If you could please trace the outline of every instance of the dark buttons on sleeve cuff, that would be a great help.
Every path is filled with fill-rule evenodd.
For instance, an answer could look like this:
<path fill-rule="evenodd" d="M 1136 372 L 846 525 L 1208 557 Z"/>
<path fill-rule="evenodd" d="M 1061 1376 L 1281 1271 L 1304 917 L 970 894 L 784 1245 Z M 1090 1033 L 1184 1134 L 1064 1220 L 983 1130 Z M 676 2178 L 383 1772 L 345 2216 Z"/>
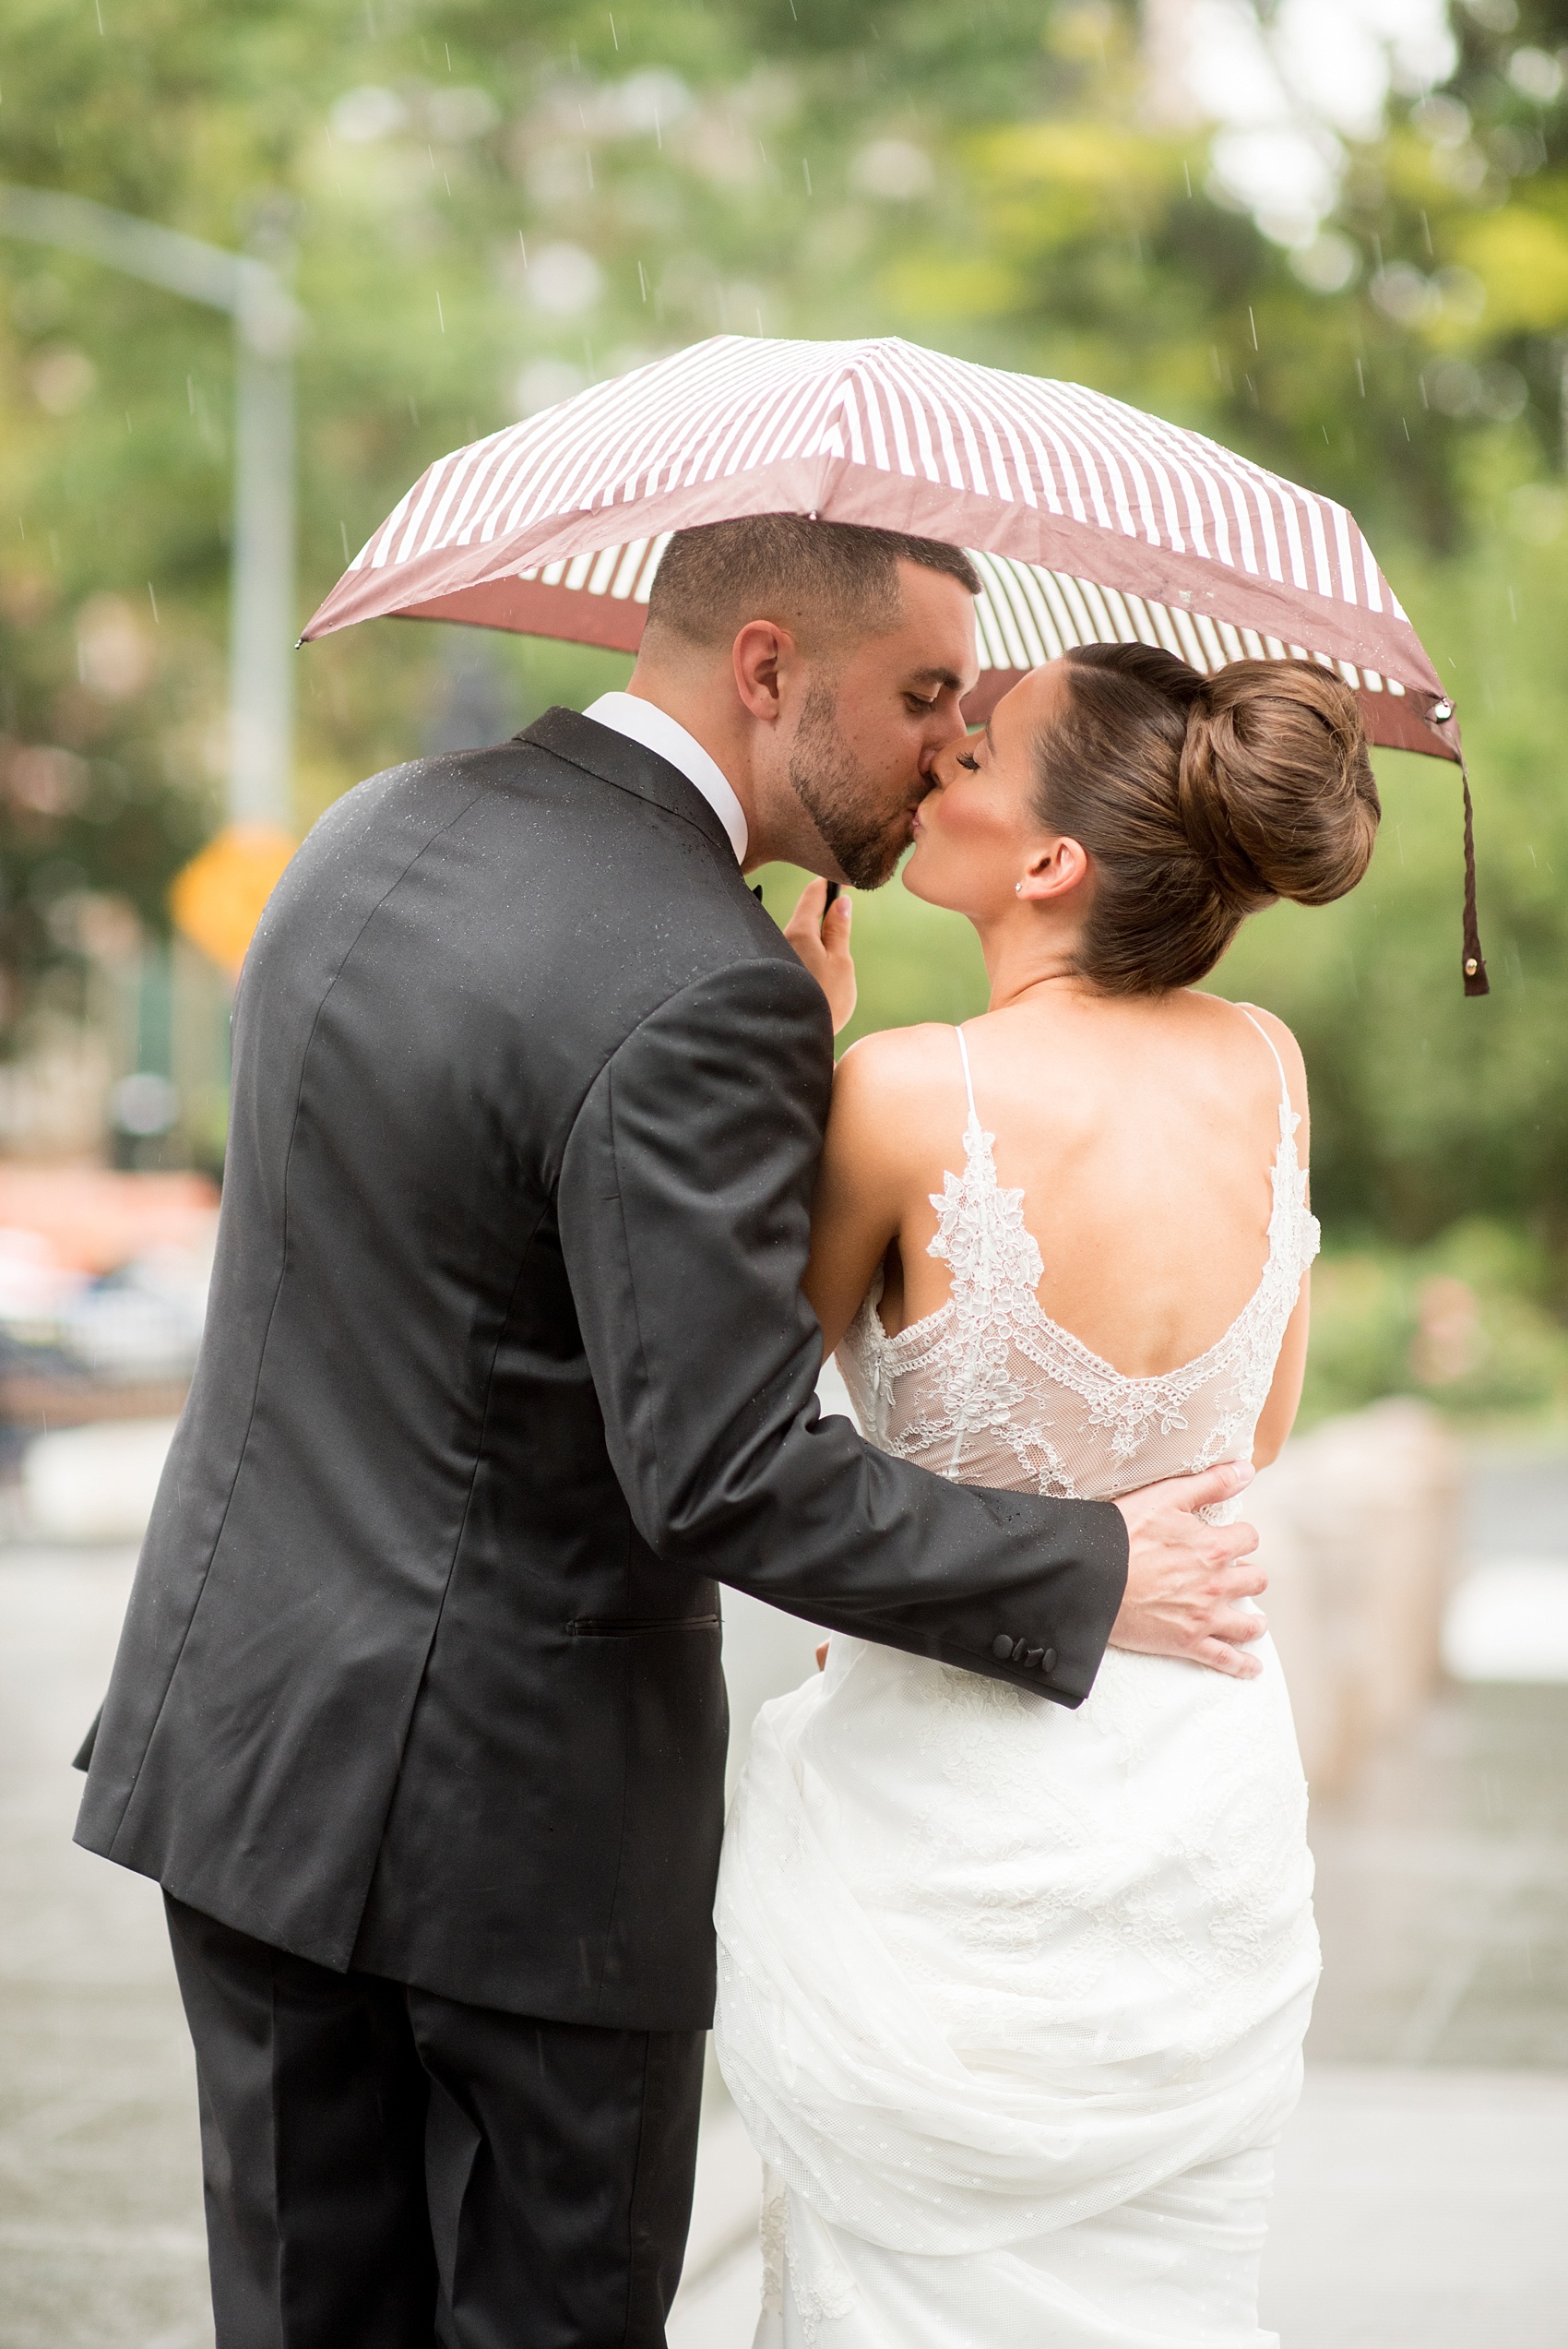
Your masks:
<path fill-rule="evenodd" d="M 1032 1646 L 1022 1639 L 1015 1640 L 1004 1633 L 997 1636 L 992 1643 L 992 1653 L 998 1663 L 1011 1662 L 1021 1668 L 1040 1669 L 1048 1673 L 1056 1668 L 1057 1651 L 1052 1648 Z"/>

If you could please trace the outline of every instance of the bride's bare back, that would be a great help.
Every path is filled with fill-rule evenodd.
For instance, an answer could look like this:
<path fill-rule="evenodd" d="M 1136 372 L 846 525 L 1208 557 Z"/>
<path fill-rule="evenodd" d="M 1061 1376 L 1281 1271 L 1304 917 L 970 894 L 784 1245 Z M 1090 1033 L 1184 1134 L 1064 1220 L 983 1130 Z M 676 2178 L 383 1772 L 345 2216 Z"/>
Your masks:
<path fill-rule="evenodd" d="M 1069 982 L 968 1023 L 965 1033 L 980 1125 L 992 1135 L 997 1182 L 1023 1192 L 1023 1218 L 1043 1261 L 1036 1299 L 1044 1314 L 1127 1378 L 1153 1378 L 1195 1360 L 1227 1333 L 1257 1289 L 1268 1254 L 1271 1177 L 1279 1139 L 1280 1075 L 1264 1035 L 1281 1055 L 1293 1109 L 1305 1115 L 1305 1082 L 1294 1041 L 1280 1022 L 1185 990 L 1135 997 L 1093 996 Z M 819 1190 L 807 1287 L 830 1344 L 837 1343 L 881 1266 L 880 1319 L 889 1337 L 941 1310 L 951 1291 L 949 1266 L 929 1254 L 946 1177 L 961 1169 L 968 1100 L 955 1031 L 924 1025 L 865 1039 L 841 1063 Z M 1305 1358 L 1306 1309 L 1302 1294 L 1258 1432 L 1257 1459 L 1273 1458 L 1293 1417 Z M 1296 1139 L 1305 1163 L 1305 1122 Z"/>

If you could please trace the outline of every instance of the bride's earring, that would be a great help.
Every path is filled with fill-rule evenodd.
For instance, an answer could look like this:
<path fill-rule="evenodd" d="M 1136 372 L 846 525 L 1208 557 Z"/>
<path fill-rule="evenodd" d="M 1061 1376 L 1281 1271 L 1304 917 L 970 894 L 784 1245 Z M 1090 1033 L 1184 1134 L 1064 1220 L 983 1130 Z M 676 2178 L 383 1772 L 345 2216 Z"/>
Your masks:
<path fill-rule="evenodd" d="M 1021 881 L 1015 884 L 1015 890 L 1016 894 L 1021 896 L 1023 885 Z"/>

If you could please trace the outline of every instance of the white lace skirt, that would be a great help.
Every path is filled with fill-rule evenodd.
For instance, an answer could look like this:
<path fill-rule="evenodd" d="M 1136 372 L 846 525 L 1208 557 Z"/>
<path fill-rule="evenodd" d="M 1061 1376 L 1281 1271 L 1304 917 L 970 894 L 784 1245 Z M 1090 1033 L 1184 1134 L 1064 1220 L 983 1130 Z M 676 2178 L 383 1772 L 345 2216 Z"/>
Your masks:
<path fill-rule="evenodd" d="M 798 2349 L 979 2349 L 1039 2341 L 1061 2349 L 1148 2349 L 1176 2343 L 1259 2349 L 1255 2295 L 1274 2142 L 1300 2092 L 1300 2050 L 1317 1974 L 1304 1788 L 1282 1676 L 1270 1642 L 1252 1683 L 1111 1651 L 1088 1702 L 1075 1713 L 950 1668 L 835 1637 L 826 1675 L 764 1710 L 729 1822 L 718 1895 L 719 2063 L 770 2174 L 771 2288 L 757 2343 Z"/>

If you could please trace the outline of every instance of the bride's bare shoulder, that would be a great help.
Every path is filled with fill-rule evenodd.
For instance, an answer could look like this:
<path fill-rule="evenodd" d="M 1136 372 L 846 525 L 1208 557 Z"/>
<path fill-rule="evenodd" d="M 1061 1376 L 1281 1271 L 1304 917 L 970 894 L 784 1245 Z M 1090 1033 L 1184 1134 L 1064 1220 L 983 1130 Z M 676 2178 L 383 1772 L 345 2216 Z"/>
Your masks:
<path fill-rule="evenodd" d="M 1273 1044 L 1283 1065 L 1289 1091 L 1296 1107 L 1300 1110 L 1305 1107 L 1307 1086 L 1305 1067 L 1301 1048 L 1292 1031 L 1279 1016 L 1262 1006 L 1249 1001 L 1244 1004 L 1238 1002 L 1236 1008 L 1244 1010 Z"/>
<path fill-rule="evenodd" d="M 1261 1005 L 1249 1001 L 1241 1006 L 1262 1028 L 1284 1056 L 1301 1063 L 1301 1049 L 1293 1031 L 1279 1015 Z"/>
<path fill-rule="evenodd" d="M 918 1151 L 934 1127 L 944 1130 L 963 1119 L 954 1105 L 963 1099 L 962 1069 L 954 1028 L 933 1022 L 868 1034 L 847 1050 L 838 1062 L 835 1079 L 832 1122 L 839 1136 L 885 1153 L 904 1156 L 912 1144 Z"/>
<path fill-rule="evenodd" d="M 869 1033 L 848 1049 L 838 1062 L 835 1080 L 836 1103 L 840 1095 L 852 1104 L 885 1106 L 895 1103 L 909 1103 L 962 1087 L 961 1066 L 954 1027 L 934 1023 L 924 1023 Z"/>

